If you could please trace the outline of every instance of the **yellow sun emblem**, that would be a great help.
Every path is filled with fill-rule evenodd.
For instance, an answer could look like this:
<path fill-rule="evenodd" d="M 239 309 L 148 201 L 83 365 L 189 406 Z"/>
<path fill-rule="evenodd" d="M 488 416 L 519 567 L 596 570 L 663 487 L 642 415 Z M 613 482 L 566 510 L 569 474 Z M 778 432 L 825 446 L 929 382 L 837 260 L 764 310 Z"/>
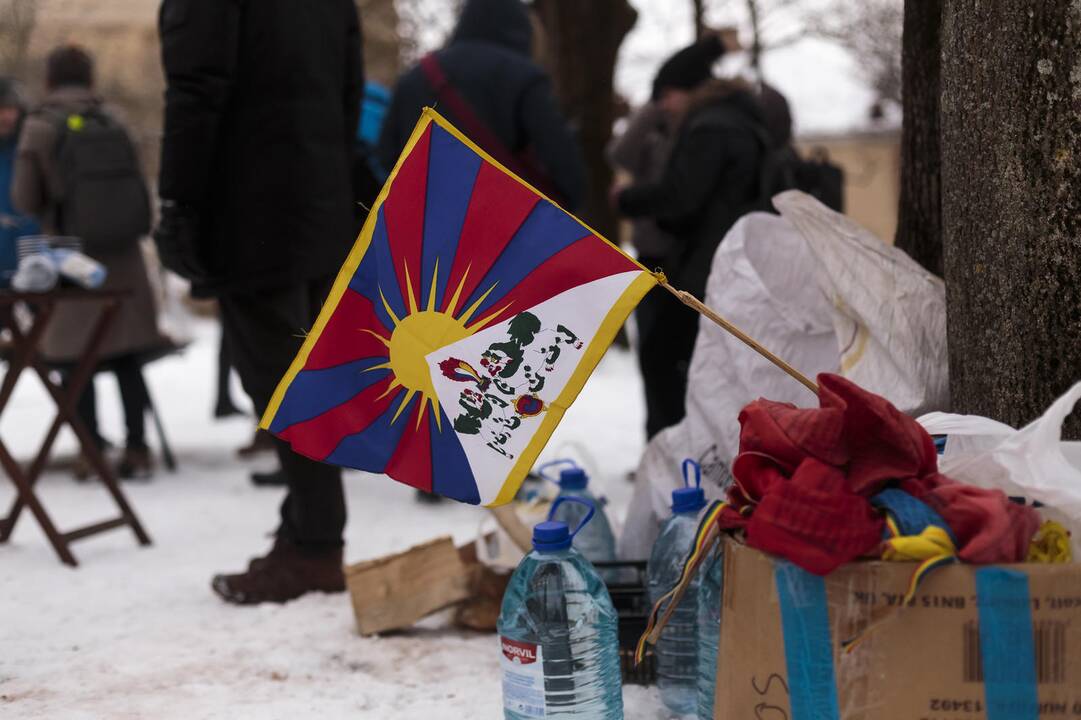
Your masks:
<path fill-rule="evenodd" d="M 395 325 L 389 339 L 369 329 L 361 330 L 378 338 L 388 349 L 389 361 L 369 368 L 364 372 L 382 369 L 390 369 L 392 377 L 390 385 L 378 399 L 382 399 L 403 386 L 406 391 L 391 421 L 395 423 L 416 394 L 421 394 L 421 405 L 415 424 L 419 428 L 426 407 L 430 406 L 436 420 L 437 428 L 441 430 L 441 416 L 436 407 L 438 397 L 434 388 L 426 356 L 435 351 L 470 336 L 484 327 L 508 308 L 509 304 L 491 313 L 469 326 L 469 321 L 498 283 L 488 288 L 474 303 L 456 316 L 455 312 L 471 266 L 466 268 L 451 298 L 441 310 L 436 310 L 436 291 L 438 284 L 439 263 L 437 258 L 426 307 L 420 310 L 414 295 L 408 265 L 403 263 L 408 306 L 406 316 L 398 319 L 380 288 L 380 295 L 384 308 Z"/>

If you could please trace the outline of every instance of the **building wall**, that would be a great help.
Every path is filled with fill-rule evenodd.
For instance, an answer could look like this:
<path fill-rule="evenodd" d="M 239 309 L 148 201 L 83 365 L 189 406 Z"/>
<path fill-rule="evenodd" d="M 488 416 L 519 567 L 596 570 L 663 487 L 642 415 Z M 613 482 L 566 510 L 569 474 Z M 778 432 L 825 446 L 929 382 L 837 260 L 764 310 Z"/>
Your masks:
<path fill-rule="evenodd" d="M 797 139 L 797 146 L 805 157 L 816 148 L 824 148 L 832 161 L 842 167 L 845 173 L 845 213 L 886 242 L 892 244 L 896 230 L 900 187 L 900 130 L 853 132 L 845 135 L 813 136 Z"/>
<path fill-rule="evenodd" d="M 42 88 L 44 58 L 53 47 L 63 43 L 74 43 L 85 47 L 96 57 L 97 81 L 101 95 L 122 110 L 134 134 L 149 177 L 156 178 L 164 85 L 156 23 L 160 0 L 41 0 L 36 23 L 31 34 L 25 76 L 21 78 L 32 99 L 39 96 Z M 393 0 L 356 0 L 361 11 L 365 40 L 365 63 L 370 78 L 391 85 L 398 72 L 397 14 Z"/>

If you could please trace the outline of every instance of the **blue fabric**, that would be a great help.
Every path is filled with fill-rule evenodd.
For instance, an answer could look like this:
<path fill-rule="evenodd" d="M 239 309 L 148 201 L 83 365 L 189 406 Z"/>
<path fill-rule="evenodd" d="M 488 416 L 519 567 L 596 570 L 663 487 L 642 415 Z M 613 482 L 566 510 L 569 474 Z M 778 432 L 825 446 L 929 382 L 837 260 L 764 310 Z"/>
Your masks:
<path fill-rule="evenodd" d="M 775 567 L 775 582 L 780 604 L 784 641 L 792 720 L 839 720 L 839 712 L 826 591 L 824 579 L 785 561 L 777 561 Z"/>
<path fill-rule="evenodd" d="M 17 238 L 28 235 L 40 234 L 40 228 L 34 220 L 15 212 L 11 200 L 11 187 L 15 154 L 15 139 L 0 142 L 0 286 L 7 286 L 17 265 L 16 244 Z"/>
<path fill-rule="evenodd" d="M 872 505 L 888 512 L 896 522 L 903 536 L 919 535 L 929 526 L 936 526 L 946 530 L 955 546 L 958 544 L 953 532 L 941 515 L 925 503 L 908 493 L 896 488 L 887 488 L 869 499 Z M 884 527 L 884 539 L 889 537 L 889 529 Z"/>
<path fill-rule="evenodd" d="M 432 123 L 430 142 L 426 207 L 422 253 L 423 274 L 421 281 L 421 297 L 427 302 L 437 259 L 439 270 L 437 281 L 437 305 L 440 310 L 450 298 L 445 296 L 447 282 L 458 250 L 461 231 L 481 164 L 481 157 L 440 127 Z M 436 177 L 440 182 L 431 182 Z"/>
<path fill-rule="evenodd" d="M 993 567 L 977 569 L 976 578 L 981 656 L 983 665 L 985 702 L 988 720 L 1038 720 L 1039 710 L 1034 644 L 1028 576 L 1022 572 Z"/>
<path fill-rule="evenodd" d="M 405 303 L 394 266 L 394 259 L 391 251 L 383 207 L 381 205 L 368 250 L 365 254 L 350 283 L 350 288 L 370 300 L 377 316 L 387 330 L 392 331 L 397 325 L 386 311 L 380 292 L 396 317 L 400 320 L 407 315 Z"/>
<path fill-rule="evenodd" d="M 314 418 L 350 400 L 363 390 L 389 375 L 388 369 L 368 370 L 373 366 L 385 363 L 385 357 L 374 357 L 359 360 L 328 368 L 313 370 L 301 370 L 290 385 L 270 428 L 271 433 L 279 433 L 294 424 Z"/>
<path fill-rule="evenodd" d="M 405 430 L 410 424 L 406 419 L 413 413 L 420 396 L 415 395 L 403 411 L 397 422 L 391 422 L 396 413 L 405 389 L 401 388 L 393 397 L 387 410 L 362 431 L 345 437 L 331 454 L 326 458 L 325 462 L 375 473 L 384 472 L 388 463 L 396 450 Z"/>
<path fill-rule="evenodd" d="M 494 285 L 495 289 L 478 308 L 475 317 L 483 317 L 488 310 L 495 306 L 526 277 L 560 251 L 591 234 L 580 222 L 549 202 L 541 200 L 534 208 L 463 306 L 469 307 Z"/>
<path fill-rule="evenodd" d="M 473 472 L 460 441 L 449 419 L 440 405 L 438 409 L 441 416 L 441 429 L 437 429 L 434 417 L 430 412 L 428 418 L 430 426 L 433 475 L 433 493 L 471 504 L 480 504 L 480 499 Z"/>
<path fill-rule="evenodd" d="M 369 81 L 365 85 L 362 97 L 356 139 L 372 147 L 377 144 L 382 126 L 390 101 L 391 96 L 389 90 L 381 84 Z"/>

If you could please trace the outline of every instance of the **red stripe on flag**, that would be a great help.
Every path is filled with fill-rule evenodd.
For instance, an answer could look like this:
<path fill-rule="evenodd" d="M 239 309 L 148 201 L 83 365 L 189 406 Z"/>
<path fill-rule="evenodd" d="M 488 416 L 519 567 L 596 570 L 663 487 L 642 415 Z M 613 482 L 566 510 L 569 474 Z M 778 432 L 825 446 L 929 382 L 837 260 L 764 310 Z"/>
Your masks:
<path fill-rule="evenodd" d="M 404 389 L 400 388 L 381 398 L 394 378 L 387 377 L 328 411 L 309 420 L 295 424 L 278 433 L 278 437 L 290 443 L 295 451 L 312 459 L 323 460 L 334 451 L 345 437 L 363 431 L 384 413 Z"/>
<path fill-rule="evenodd" d="M 383 327 L 370 300 L 350 289 L 346 289 L 307 359 L 304 368 L 308 370 L 328 368 L 365 358 L 388 357 L 388 346 L 371 333 L 389 340 L 391 333 Z"/>
<path fill-rule="evenodd" d="M 383 205 L 388 239 L 403 301 L 407 302 L 408 295 L 404 270 L 407 264 L 414 298 L 419 306 L 423 307 L 420 291 L 422 249 L 431 126 L 429 126 L 399 169 Z M 407 312 L 411 311 L 407 304 Z"/>
<path fill-rule="evenodd" d="M 417 402 L 414 411 L 410 412 L 408 418 L 404 417 L 399 418 L 399 422 L 407 422 L 407 427 L 385 469 L 385 473 L 394 480 L 428 492 L 432 492 L 432 470 L 431 437 L 427 414 L 431 410 L 427 402 Z M 420 428 L 416 427 L 418 413 L 424 413 L 424 417 L 420 419 Z"/>
<path fill-rule="evenodd" d="M 486 322 L 486 326 L 506 320 L 559 294 L 576 287 L 612 275 L 641 269 L 635 262 L 598 237 L 590 235 L 558 252 L 537 268 L 507 293 L 499 298 L 492 306 L 498 313 L 491 322 Z M 477 320 L 486 320 L 491 316 L 487 315 Z"/>
<path fill-rule="evenodd" d="M 446 287 L 445 298 L 449 302 L 468 267 L 468 275 L 454 312 L 456 316 L 469 297 L 539 201 L 540 197 L 504 172 L 486 162 L 481 165 L 474 184 L 470 202 L 460 235 L 456 255 Z"/>

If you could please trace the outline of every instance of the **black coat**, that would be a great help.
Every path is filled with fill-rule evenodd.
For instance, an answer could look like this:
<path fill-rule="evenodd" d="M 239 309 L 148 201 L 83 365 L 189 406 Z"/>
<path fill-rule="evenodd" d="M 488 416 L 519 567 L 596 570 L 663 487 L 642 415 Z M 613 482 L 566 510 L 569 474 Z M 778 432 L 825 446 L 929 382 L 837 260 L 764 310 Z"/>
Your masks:
<path fill-rule="evenodd" d="M 547 74 L 530 59 L 532 31 L 526 8 L 520 0 L 467 0 L 455 31 L 448 45 L 435 55 L 450 83 L 507 149 L 516 154 L 530 149 L 538 166 L 558 192 L 568 209 L 574 209 L 584 197 L 584 169 L 576 140 L 558 109 Z M 439 103 L 421 68 L 417 65 L 398 80 L 384 123 L 378 149 L 380 161 L 387 170 L 394 166 L 425 106 L 433 106 L 460 130 L 465 130 L 449 108 Z"/>
<path fill-rule="evenodd" d="M 159 17 L 164 69 L 167 83 L 159 194 L 164 198 L 195 207 L 201 219 L 200 240 L 204 263 L 219 280 L 197 289 L 207 293 L 237 292 L 289 286 L 337 272 L 351 245 L 353 221 L 350 159 L 363 85 L 360 26 L 353 0 L 163 0 Z"/>
<path fill-rule="evenodd" d="M 715 251 L 726 233 L 741 216 L 754 209 L 760 201 L 760 171 L 766 152 L 758 129 L 763 121 L 757 101 L 745 91 L 726 92 L 718 90 L 712 94 L 707 93 L 688 113 L 680 128 L 665 172 L 659 181 L 627 188 L 619 196 L 619 211 L 630 217 L 652 217 L 675 238 L 675 246 L 664 268 L 672 285 L 702 298 Z"/>

